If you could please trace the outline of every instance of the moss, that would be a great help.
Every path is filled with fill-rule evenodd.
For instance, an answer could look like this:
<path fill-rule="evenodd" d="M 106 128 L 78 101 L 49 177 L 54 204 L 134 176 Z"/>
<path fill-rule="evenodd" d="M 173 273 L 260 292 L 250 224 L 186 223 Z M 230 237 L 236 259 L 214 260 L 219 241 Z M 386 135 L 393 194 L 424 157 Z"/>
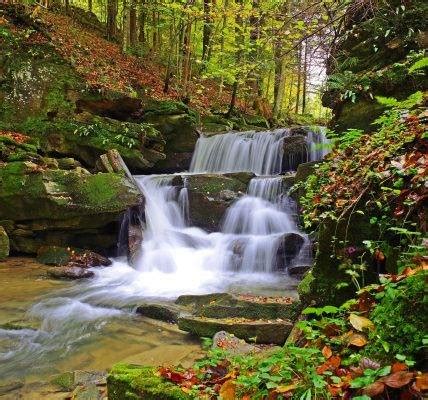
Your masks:
<path fill-rule="evenodd" d="M 74 379 L 74 373 L 72 372 L 67 372 L 55 376 L 51 379 L 51 383 L 58 386 L 64 391 L 69 391 L 73 390 L 75 386 Z"/>
<path fill-rule="evenodd" d="M 7 234 L 3 226 L 0 226 L 0 260 L 4 259 L 4 258 L 8 257 L 10 249 L 9 243 L 9 239 Z"/>
<path fill-rule="evenodd" d="M 307 304 L 309 299 L 310 298 L 312 289 L 311 287 L 314 280 L 314 276 L 310 270 L 303 278 L 300 282 L 297 289 L 300 299 L 305 299 L 305 300 Z"/>
<path fill-rule="evenodd" d="M 117 364 L 112 369 L 107 378 L 107 385 L 109 396 L 109 400 L 135 400 L 139 399 L 152 400 L 185 400 L 192 398 L 185 393 L 177 386 L 156 375 L 156 369 L 151 367 L 144 367 L 135 365 Z"/>

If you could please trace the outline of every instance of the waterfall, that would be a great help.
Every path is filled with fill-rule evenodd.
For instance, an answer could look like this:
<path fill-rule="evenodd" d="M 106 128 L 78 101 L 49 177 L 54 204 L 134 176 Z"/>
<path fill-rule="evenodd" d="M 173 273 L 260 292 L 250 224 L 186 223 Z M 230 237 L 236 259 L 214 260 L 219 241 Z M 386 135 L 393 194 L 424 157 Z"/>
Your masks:
<path fill-rule="evenodd" d="M 277 130 L 257 132 L 253 131 L 245 132 L 229 132 L 208 137 L 202 136 L 198 139 L 190 167 L 191 172 L 203 173 L 209 172 L 213 173 L 218 172 L 240 172 L 244 171 L 253 172 L 259 175 L 272 175 L 282 173 L 284 153 L 288 153 L 286 147 L 284 150 L 284 138 L 289 137 L 293 133 L 288 129 L 277 129 Z M 303 141 L 303 145 L 297 152 L 294 148 L 292 153 L 286 154 L 289 159 L 287 164 L 293 166 L 292 171 L 300 162 L 316 161 L 321 160 L 328 151 L 328 140 L 321 129 L 312 129 L 306 132 L 306 137 Z"/>
<path fill-rule="evenodd" d="M 197 142 L 191 164 L 190 169 L 191 172 L 238 172 L 247 171 L 256 173 L 262 175 L 269 175 L 281 172 L 283 149 L 283 138 L 285 134 L 285 130 L 276 130 L 267 132 L 257 132 L 253 131 L 240 133 L 230 132 L 210 137 L 200 137 Z"/>

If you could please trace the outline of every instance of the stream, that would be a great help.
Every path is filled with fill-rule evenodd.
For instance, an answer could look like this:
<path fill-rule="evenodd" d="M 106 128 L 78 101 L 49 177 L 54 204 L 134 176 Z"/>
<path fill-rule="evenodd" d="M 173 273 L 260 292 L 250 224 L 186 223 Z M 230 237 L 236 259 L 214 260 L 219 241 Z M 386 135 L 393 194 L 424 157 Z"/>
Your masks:
<path fill-rule="evenodd" d="M 192 339 L 174 325 L 154 321 L 134 314 L 135 308 L 144 301 L 171 302 L 180 295 L 223 292 L 294 296 L 297 282 L 287 274 L 287 267 L 293 265 L 309 265 L 311 261 L 311 245 L 309 239 L 298 229 L 296 204 L 288 197 L 280 177 L 284 156 L 283 139 L 289 134 L 286 129 L 264 132 L 228 133 L 198 140 L 189 172 L 180 175 L 250 171 L 256 174 L 248 186 L 247 193 L 235 201 L 226 212 L 219 231 L 209 233 L 189 223 L 189 204 L 186 187 L 174 186 L 174 175 L 151 175 L 134 177 L 145 197 L 143 221 L 143 240 L 140 254 L 132 267 L 125 258 L 115 258 L 111 267 L 93 269 L 94 278 L 77 282 L 54 281 L 44 277 L 45 268 L 29 259 L 17 259 L 0 263 L 0 341 L 0 383 L 14 380 L 37 381 L 57 372 L 77 369 L 104 370 L 119 361 L 156 365 L 164 363 L 190 362 L 199 355 L 199 341 Z M 291 234 L 300 235 L 303 244 L 295 255 L 284 255 L 285 265 L 278 265 L 278 255 L 285 236 Z M 317 144 L 327 142 L 323 134 L 310 133 L 307 138 L 308 144 L 307 161 L 315 161 L 324 157 L 324 150 L 319 150 Z"/>

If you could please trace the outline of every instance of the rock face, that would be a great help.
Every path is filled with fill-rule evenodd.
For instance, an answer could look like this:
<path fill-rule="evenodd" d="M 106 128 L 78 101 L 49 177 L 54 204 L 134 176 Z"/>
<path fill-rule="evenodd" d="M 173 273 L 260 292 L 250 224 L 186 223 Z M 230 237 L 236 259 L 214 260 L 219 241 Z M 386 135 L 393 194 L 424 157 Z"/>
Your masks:
<path fill-rule="evenodd" d="M 111 173 L 91 174 L 80 168 L 72 170 L 47 169 L 28 161 L 23 162 L 11 162 L 0 167 L 0 221 L 9 219 L 7 224 L 0 222 L 5 228 L 9 236 L 12 250 L 17 252 L 35 254 L 42 245 L 72 246 L 105 250 L 110 248 L 116 244 L 115 226 L 121 213 L 129 207 L 139 204 L 141 195 L 137 188 L 121 174 Z"/>
<path fill-rule="evenodd" d="M 377 5 L 374 12 L 362 3 L 358 6 L 351 5 L 348 11 L 345 25 L 346 33 L 340 37 L 333 50 L 328 66 L 327 90 L 323 97 L 323 104 L 333 109 L 334 117 L 330 125 L 339 133 L 351 128 L 358 128 L 369 132 L 373 130 L 372 122 L 384 111 L 384 107 L 376 103 L 375 96 L 394 97 L 400 99 L 406 98 L 417 90 L 426 90 L 428 78 L 420 75 L 416 77 L 409 72 L 409 67 L 416 61 L 415 54 L 426 48 L 426 37 L 427 33 L 426 16 L 427 11 L 426 2 L 422 0 L 412 1 L 395 14 L 395 9 L 399 9 L 403 4 L 398 0 L 393 0 L 381 5 Z M 373 31 L 374 25 L 378 31 L 388 33 L 379 37 Z M 412 32 L 402 29 L 403 26 L 412 26 Z"/>

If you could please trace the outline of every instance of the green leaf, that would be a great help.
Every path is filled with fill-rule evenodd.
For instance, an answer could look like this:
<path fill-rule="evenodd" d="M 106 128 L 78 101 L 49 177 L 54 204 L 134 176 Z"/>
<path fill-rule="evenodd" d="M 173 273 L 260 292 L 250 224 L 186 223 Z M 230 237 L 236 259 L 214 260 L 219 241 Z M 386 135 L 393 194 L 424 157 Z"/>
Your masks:
<path fill-rule="evenodd" d="M 423 58 L 415 62 L 409 69 L 409 73 L 411 73 L 417 70 L 422 69 L 428 67 L 428 57 L 423 57 Z"/>

